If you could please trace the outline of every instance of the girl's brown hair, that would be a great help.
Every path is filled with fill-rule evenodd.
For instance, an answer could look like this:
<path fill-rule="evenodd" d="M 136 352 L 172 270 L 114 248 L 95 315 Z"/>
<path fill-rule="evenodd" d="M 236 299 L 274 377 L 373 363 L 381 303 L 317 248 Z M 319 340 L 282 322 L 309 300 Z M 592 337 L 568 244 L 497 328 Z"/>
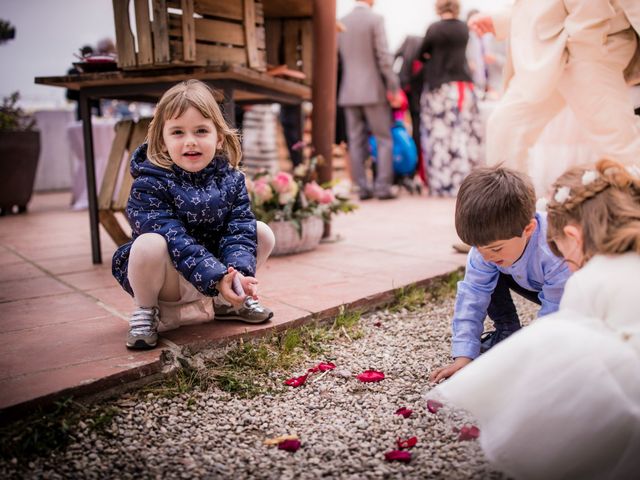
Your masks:
<path fill-rule="evenodd" d="M 557 179 L 553 186 L 554 197 L 547 204 L 548 218 L 548 227 L 547 236 L 550 247 L 556 255 L 561 255 L 553 239 L 560 235 L 564 235 L 563 228 L 567 225 L 577 225 L 582 229 L 584 262 L 596 254 L 618 254 L 630 251 L 640 253 L 640 180 L 638 167 L 625 168 L 622 164 L 609 159 L 602 159 L 593 167 L 576 167 L 567 171 Z M 569 189 L 567 198 L 557 194 L 558 189 Z"/>
<path fill-rule="evenodd" d="M 213 90 L 207 85 L 199 80 L 192 79 L 180 83 L 169 89 L 162 97 L 158 103 L 152 120 L 149 126 L 146 140 L 148 144 L 147 156 L 152 163 L 164 168 L 170 168 L 173 163 L 165 148 L 162 132 L 166 120 L 179 117 L 190 107 L 196 108 L 205 118 L 211 119 L 216 130 L 221 147 L 217 153 L 225 153 L 232 167 L 236 168 L 241 158 L 241 148 L 237 132 L 228 126 L 215 99 Z"/>

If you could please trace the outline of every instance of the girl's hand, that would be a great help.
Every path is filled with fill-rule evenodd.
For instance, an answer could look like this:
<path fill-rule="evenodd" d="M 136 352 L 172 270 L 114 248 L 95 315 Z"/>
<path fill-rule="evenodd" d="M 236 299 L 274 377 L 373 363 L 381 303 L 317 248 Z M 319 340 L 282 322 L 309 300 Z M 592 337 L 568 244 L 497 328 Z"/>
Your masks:
<path fill-rule="evenodd" d="M 238 272 L 237 271 L 237 275 L 241 282 L 242 287 L 246 295 L 252 296 L 256 301 L 258 298 L 257 294 L 258 292 L 258 280 L 253 277 L 246 277 Z"/>
<path fill-rule="evenodd" d="M 479 37 L 487 33 L 495 34 L 495 28 L 491 16 L 485 14 L 477 13 L 470 18 L 468 22 L 468 26 L 470 30 L 474 31 Z"/>
<path fill-rule="evenodd" d="M 228 272 L 218 283 L 218 290 L 225 300 L 233 305 L 234 307 L 239 308 L 242 304 L 246 296 L 247 295 L 240 295 L 235 292 L 233 288 L 233 280 L 236 275 L 242 275 L 232 267 L 228 267 Z"/>
<path fill-rule="evenodd" d="M 454 374 L 459 370 L 468 364 L 473 360 L 467 357 L 457 357 L 454 362 L 448 365 L 439 368 L 432 372 L 429 378 L 430 382 L 438 383 L 448 378 Z"/>

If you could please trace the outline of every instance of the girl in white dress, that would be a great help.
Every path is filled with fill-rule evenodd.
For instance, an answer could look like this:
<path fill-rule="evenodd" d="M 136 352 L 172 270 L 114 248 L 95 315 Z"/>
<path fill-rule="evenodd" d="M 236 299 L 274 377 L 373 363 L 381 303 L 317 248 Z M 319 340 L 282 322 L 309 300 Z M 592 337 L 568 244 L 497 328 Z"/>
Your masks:
<path fill-rule="evenodd" d="M 624 167 L 610 160 L 600 160 L 595 167 L 576 167 L 563 174 L 554 184 L 553 197 L 548 203 L 548 244 L 564 257 L 575 273 L 567 282 L 559 311 L 536 321 L 499 344 L 429 393 L 430 398 L 444 398 L 446 404 L 468 410 L 479 421 L 481 445 L 490 463 L 516 479 L 617 479 L 638 478 L 640 463 L 640 173 L 638 167 Z"/>

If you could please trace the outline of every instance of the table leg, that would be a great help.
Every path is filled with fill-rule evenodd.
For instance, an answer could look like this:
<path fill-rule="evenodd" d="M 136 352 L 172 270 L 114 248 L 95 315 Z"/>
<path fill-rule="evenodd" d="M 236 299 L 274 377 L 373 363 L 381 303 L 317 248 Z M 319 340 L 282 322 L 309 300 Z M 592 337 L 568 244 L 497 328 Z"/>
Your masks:
<path fill-rule="evenodd" d="M 89 213 L 91 239 L 92 255 L 93 264 L 102 264 L 99 230 L 98 208 L 96 190 L 96 182 L 94 152 L 92 131 L 90 98 L 86 93 L 81 90 L 79 96 L 80 116 L 83 124 L 84 151 L 87 188 L 88 207 Z"/>

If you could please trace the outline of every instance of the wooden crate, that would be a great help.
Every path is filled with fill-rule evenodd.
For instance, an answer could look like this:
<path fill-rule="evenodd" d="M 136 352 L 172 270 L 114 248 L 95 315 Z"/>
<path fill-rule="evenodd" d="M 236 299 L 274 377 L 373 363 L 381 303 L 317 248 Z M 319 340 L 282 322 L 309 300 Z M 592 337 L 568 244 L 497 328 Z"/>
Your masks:
<path fill-rule="evenodd" d="M 131 0 L 113 0 L 114 15 L 116 30 L 116 44 L 118 52 L 118 67 L 128 70 L 171 67 L 176 66 L 197 66 L 230 64 L 241 65 L 260 71 L 266 71 L 266 56 L 264 18 L 262 0 L 133 0 L 136 30 L 135 37 L 130 27 L 129 7 Z"/>
<path fill-rule="evenodd" d="M 125 231 L 116 214 L 122 213 L 126 207 L 133 181 L 129 167 L 129 159 L 137 147 L 143 143 L 151 120 L 150 118 L 142 118 L 137 123 L 130 120 L 123 120 L 118 122 L 115 127 L 116 134 L 114 139 L 98 196 L 99 222 L 118 246 L 123 244 L 130 240 L 130 235 Z"/>
<path fill-rule="evenodd" d="M 312 56 L 313 52 L 312 31 L 312 18 L 266 18 L 265 23 L 266 47 L 267 63 L 274 66 L 286 64 L 289 69 L 301 71 L 307 77 L 302 81 L 309 86 L 312 82 Z"/>

